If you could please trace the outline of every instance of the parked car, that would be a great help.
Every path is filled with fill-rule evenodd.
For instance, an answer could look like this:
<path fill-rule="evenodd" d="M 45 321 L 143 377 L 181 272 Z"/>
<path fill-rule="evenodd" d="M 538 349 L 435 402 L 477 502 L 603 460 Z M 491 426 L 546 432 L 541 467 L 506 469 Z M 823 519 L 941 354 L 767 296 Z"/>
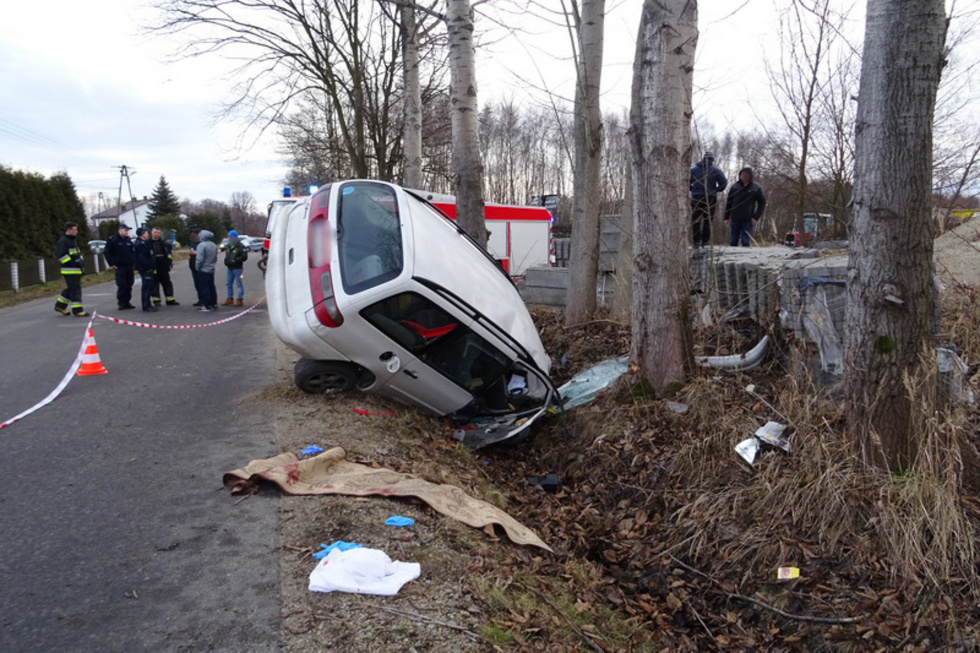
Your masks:
<path fill-rule="evenodd" d="M 104 250 L 107 241 L 103 240 L 89 240 L 88 244 L 90 251 L 97 254 L 102 252 Z"/>
<path fill-rule="evenodd" d="M 227 237 L 222 239 L 218 247 L 219 251 L 224 251 L 228 244 L 229 240 Z"/>
<path fill-rule="evenodd" d="M 245 247 L 250 252 L 261 251 L 263 243 L 263 239 L 251 236 L 241 236 L 240 240 Z"/>
<path fill-rule="evenodd" d="M 380 394 L 434 413 L 464 421 L 488 417 L 482 444 L 510 438 L 527 429 L 539 416 L 559 406 L 560 398 L 549 376 L 550 363 L 535 326 L 512 281 L 493 259 L 452 221 L 419 196 L 396 185 L 374 181 L 357 180 L 334 183 L 286 207 L 271 226 L 266 292 L 272 326 L 279 338 L 302 356 L 294 367 L 294 381 L 301 390 L 311 393 L 333 394 L 355 389 Z"/>

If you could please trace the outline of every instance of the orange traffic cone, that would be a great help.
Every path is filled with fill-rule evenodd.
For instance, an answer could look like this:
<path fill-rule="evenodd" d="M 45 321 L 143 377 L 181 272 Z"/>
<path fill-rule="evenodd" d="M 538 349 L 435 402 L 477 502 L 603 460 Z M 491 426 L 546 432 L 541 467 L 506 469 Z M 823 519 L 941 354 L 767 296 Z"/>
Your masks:
<path fill-rule="evenodd" d="M 76 374 L 82 376 L 104 374 L 108 373 L 107 369 L 103 366 L 100 359 L 96 342 L 94 336 L 93 330 L 89 328 L 86 335 L 82 362 Z"/>

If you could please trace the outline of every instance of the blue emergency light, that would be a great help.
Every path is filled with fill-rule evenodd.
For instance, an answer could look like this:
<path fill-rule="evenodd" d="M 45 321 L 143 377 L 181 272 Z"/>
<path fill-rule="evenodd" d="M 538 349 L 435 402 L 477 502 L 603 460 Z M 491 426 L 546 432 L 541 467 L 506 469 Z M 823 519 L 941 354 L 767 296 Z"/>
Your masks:
<path fill-rule="evenodd" d="M 291 197 L 291 191 L 290 187 L 284 187 L 283 190 L 283 197 Z"/>

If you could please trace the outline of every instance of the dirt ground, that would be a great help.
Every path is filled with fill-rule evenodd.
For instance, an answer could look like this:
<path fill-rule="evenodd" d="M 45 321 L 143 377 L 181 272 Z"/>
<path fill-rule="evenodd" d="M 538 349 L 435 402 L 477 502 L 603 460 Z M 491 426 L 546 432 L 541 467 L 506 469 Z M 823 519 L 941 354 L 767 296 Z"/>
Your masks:
<path fill-rule="evenodd" d="M 338 496 L 290 496 L 283 494 L 279 559 L 282 581 L 282 615 L 283 651 L 297 652 L 332 650 L 363 651 L 485 651 L 487 644 L 476 632 L 483 610 L 470 594 L 466 578 L 493 558 L 515 547 L 436 513 L 420 502 L 379 497 L 361 498 Z M 445 438 L 445 423 L 420 416 L 416 411 L 363 394 L 352 394 L 328 400 L 300 392 L 292 382 L 292 366 L 298 356 L 277 342 L 278 377 L 257 400 L 269 402 L 275 413 L 280 450 L 298 452 L 309 445 L 345 447 L 350 461 L 375 463 L 435 481 L 459 484 L 465 489 L 476 478 L 458 478 L 438 466 L 439 459 L 457 456 L 457 445 Z M 385 551 L 393 560 L 421 563 L 421 577 L 405 585 L 395 597 L 310 592 L 307 588 L 309 574 L 317 562 L 309 555 L 321 545 L 341 540 Z M 415 519 L 415 526 L 400 528 L 385 526 L 384 521 L 395 514 Z M 372 413 L 397 413 L 392 415 L 360 415 L 354 408 Z"/>

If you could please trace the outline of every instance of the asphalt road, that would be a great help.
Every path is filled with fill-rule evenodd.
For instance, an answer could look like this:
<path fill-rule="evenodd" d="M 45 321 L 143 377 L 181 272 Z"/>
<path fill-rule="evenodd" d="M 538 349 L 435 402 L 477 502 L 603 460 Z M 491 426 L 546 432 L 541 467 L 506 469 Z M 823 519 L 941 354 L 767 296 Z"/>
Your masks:
<path fill-rule="evenodd" d="M 159 330 L 120 325 L 96 318 L 93 328 L 105 375 L 74 377 L 58 399 L 0 433 L 0 651 L 278 651 L 280 578 L 272 552 L 278 544 L 278 497 L 262 494 L 240 502 L 221 487 L 222 473 L 276 452 L 270 419 L 254 394 L 269 383 L 274 367 L 271 331 L 264 303 L 257 310 L 227 324 L 188 330 Z M 37 403 L 51 392 L 68 371 L 80 346 L 88 319 L 56 314 L 53 297 L 0 310 L 0 423 Z M 86 310 L 158 324 L 203 324 L 232 316 L 243 309 L 224 307 L 214 313 L 196 312 L 187 262 L 178 261 L 173 273 L 179 307 L 163 307 L 158 313 L 116 310 L 114 283 L 83 289 Z M 246 308 L 265 294 L 254 255 L 246 267 Z M 219 261 L 218 280 L 224 282 L 224 269 Z M 218 283 L 219 300 L 225 298 L 223 283 Z"/>

